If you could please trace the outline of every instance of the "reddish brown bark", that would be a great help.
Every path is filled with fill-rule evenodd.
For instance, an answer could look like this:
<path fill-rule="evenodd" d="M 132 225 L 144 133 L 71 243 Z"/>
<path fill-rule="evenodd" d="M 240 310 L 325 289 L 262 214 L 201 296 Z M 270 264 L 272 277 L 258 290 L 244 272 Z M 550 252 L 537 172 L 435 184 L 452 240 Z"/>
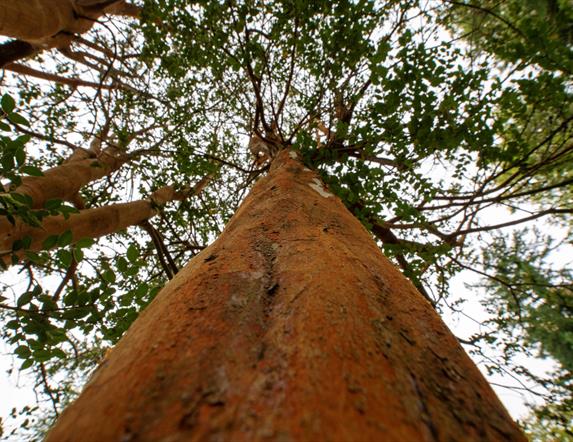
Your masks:
<path fill-rule="evenodd" d="M 323 189 L 315 174 L 282 152 L 273 164 L 270 175 L 258 182 L 218 240 L 189 263 L 163 290 L 138 319 L 92 377 L 79 398 L 62 415 L 47 437 L 48 442 L 85 441 L 260 441 L 525 441 L 523 436 L 480 373 L 435 312 L 407 279 L 385 258 L 362 225 L 346 209 L 340 201 Z"/>

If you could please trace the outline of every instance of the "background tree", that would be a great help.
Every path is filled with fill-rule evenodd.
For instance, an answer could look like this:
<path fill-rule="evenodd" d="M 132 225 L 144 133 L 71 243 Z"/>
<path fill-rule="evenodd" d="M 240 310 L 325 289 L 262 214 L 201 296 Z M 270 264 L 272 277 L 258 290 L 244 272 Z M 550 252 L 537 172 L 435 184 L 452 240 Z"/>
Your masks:
<path fill-rule="evenodd" d="M 49 154 L 27 160 L 41 170 L 53 166 L 108 125 L 111 133 L 105 142 L 128 147 L 129 165 L 81 190 L 86 208 L 120 202 L 123 194 L 146 195 L 170 183 L 192 184 L 222 166 L 221 172 L 199 198 L 162 209 L 158 226 L 145 227 L 153 239 L 146 241 L 136 232 L 118 233 L 111 242 L 101 241 L 86 252 L 78 265 L 69 261 L 70 250 L 40 253 L 46 262 L 22 264 L 29 277 L 29 288 L 5 302 L 6 336 L 29 366 L 39 363 L 39 374 L 57 358 L 77 358 L 75 335 L 85 334 L 113 344 L 162 285 L 198 251 L 217 236 L 255 178 L 266 171 L 273 146 L 294 144 L 302 153 L 308 165 L 321 171 L 323 179 L 375 236 L 383 248 L 439 310 L 448 308 L 448 280 L 462 268 L 485 271 L 490 262 L 477 259 L 484 244 L 489 247 L 488 232 L 553 216 L 563 218 L 572 212 L 567 199 L 555 196 L 569 191 L 570 179 L 561 177 L 570 151 L 569 80 L 563 73 L 571 50 L 561 44 L 556 62 L 537 61 L 541 74 L 526 66 L 514 72 L 492 71 L 491 61 L 480 57 L 443 31 L 445 9 L 410 1 L 392 1 L 376 3 L 316 2 L 309 6 L 290 1 L 211 4 L 170 1 L 144 5 L 143 35 L 132 22 L 108 21 L 72 42 L 95 48 L 101 60 L 70 60 L 62 55 L 44 53 L 25 65 L 45 74 L 47 56 L 54 60 L 57 77 L 42 75 L 50 84 L 19 76 L 4 80 L 19 96 L 18 104 L 30 121 L 30 128 L 11 122 L 13 129 L 42 141 L 42 151 Z M 508 221 L 491 222 L 479 215 L 491 206 L 514 207 L 518 214 Z M 54 290 L 41 281 L 58 278 L 63 284 L 54 306 Z M 502 40 L 511 44 L 521 41 L 515 35 Z M 540 95 L 553 97 L 541 107 Z M 531 109 L 530 120 L 515 117 L 526 114 Z M 560 119 L 548 126 L 550 115 Z M 468 342 L 481 346 L 478 336 Z M 562 292 L 571 295 L 566 281 Z M 155 254 L 160 265 L 147 258 Z M 451 16 L 464 25 L 463 17 Z"/>
<path fill-rule="evenodd" d="M 468 52 L 475 58 L 491 57 L 492 68 L 505 75 L 508 81 L 497 103 L 497 109 L 500 138 L 499 150 L 481 154 L 483 161 L 491 164 L 490 154 L 494 156 L 494 164 L 501 159 L 508 167 L 495 179 L 498 185 L 511 185 L 526 197 L 515 210 L 528 211 L 531 206 L 538 210 L 551 210 L 556 207 L 570 207 L 572 174 L 571 119 L 573 115 L 571 95 L 573 8 L 570 2 L 552 1 L 528 2 L 446 2 L 440 14 L 444 22 L 469 45 Z M 514 359 L 516 349 L 524 348 L 512 336 L 518 330 L 526 335 L 525 346 L 554 357 L 560 364 L 555 376 L 557 388 L 552 389 L 551 405 L 539 407 L 535 412 L 546 423 L 545 415 L 549 415 L 566 428 L 571 424 L 570 416 L 572 391 L 567 379 L 571 379 L 571 332 L 573 325 L 571 317 L 572 296 L 569 263 L 552 264 L 551 253 L 571 240 L 571 217 L 567 212 L 547 219 L 546 225 L 559 230 L 559 234 L 546 230 L 521 230 L 518 234 L 501 236 L 497 234 L 492 245 L 482 257 L 487 279 L 484 283 L 491 298 L 486 300 L 493 309 L 495 339 L 491 334 L 481 337 L 489 340 L 500 339 L 506 342 L 504 359 Z M 519 367 L 522 372 L 534 377 L 526 367 Z"/>

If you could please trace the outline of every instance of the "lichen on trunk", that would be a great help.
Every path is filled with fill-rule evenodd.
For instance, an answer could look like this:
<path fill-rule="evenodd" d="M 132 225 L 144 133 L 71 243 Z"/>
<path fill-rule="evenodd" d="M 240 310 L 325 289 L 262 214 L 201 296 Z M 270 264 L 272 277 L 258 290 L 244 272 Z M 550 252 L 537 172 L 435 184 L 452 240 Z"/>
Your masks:
<path fill-rule="evenodd" d="M 315 173 L 303 167 L 295 153 L 284 150 L 274 160 L 269 175 L 256 184 L 218 240 L 192 260 L 152 302 L 94 374 L 78 399 L 65 411 L 47 437 L 48 442 L 85 441 L 188 441 L 192 440 L 369 441 L 521 441 L 526 440 L 473 363 L 427 301 L 382 254 L 367 231 L 323 185 Z"/>

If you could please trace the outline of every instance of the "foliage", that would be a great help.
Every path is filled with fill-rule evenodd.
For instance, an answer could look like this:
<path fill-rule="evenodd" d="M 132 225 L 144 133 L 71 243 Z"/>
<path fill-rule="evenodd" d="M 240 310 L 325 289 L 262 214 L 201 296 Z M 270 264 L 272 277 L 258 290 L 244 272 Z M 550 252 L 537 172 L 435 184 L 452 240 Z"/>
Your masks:
<path fill-rule="evenodd" d="M 19 440 L 40 441 L 62 410 L 77 394 L 93 373 L 94 366 L 104 360 L 106 351 L 101 342 L 95 342 L 88 345 L 85 341 L 76 341 L 73 348 L 75 358 L 57 359 L 32 367 L 34 381 L 38 391 L 40 399 L 35 406 L 25 406 L 20 409 L 13 408 L 10 417 L 20 423 L 19 427 L 13 428 L 9 431 L 5 431 L 4 436 L 10 439 L 17 436 Z"/>
<path fill-rule="evenodd" d="M 520 188 L 520 192 L 529 196 L 542 207 L 568 204 L 571 195 L 572 169 L 571 120 L 573 116 L 571 88 L 573 29 L 571 22 L 573 7 L 570 2 L 554 0 L 532 1 L 509 1 L 500 2 L 447 2 L 442 15 L 443 21 L 470 45 L 469 51 L 474 57 L 493 56 L 492 66 L 502 74 L 506 84 L 497 100 L 495 124 L 501 137 L 498 149 L 482 151 L 481 158 L 485 163 L 494 164 L 501 160 L 505 168 L 496 179 L 502 186 L 513 180 Z M 492 86 L 501 89 L 501 82 Z"/>
<path fill-rule="evenodd" d="M 539 346 L 540 355 L 552 355 L 567 370 L 573 372 L 573 289 L 571 272 L 566 269 L 557 271 L 548 266 L 546 261 L 552 251 L 551 241 L 543 238 L 542 233 L 534 229 L 533 234 L 536 244 L 532 244 L 526 240 L 528 231 L 514 233 L 511 244 L 501 241 L 494 242 L 489 249 L 484 251 L 484 261 L 486 266 L 495 277 L 485 281 L 487 292 L 493 302 L 488 304 L 497 329 L 506 331 L 508 335 L 520 335 L 513 330 L 520 327 L 526 336 L 524 344 L 534 347 Z"/>
<path fill-rule="evenodd" d="M 571 403 L 567 404 L 562 404 L 558 406 L 551 405 L 543 407 L 535 412 L 525 423 L 525 427 L 526 433 L 531 441 L 536 442 L 556 441 L 563 442 L 569 442 L 573 440 L 573 433 L 571 429 L 573 426 L 573 419 L 571 407 Z"/>

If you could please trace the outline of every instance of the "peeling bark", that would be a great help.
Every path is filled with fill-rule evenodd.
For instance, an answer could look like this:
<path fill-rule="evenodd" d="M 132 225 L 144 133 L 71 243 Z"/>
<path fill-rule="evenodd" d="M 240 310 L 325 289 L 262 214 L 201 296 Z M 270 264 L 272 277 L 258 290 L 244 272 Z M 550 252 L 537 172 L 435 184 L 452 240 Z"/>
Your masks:
<path fill-rule="evenodd" d="M 67 408 L 48 435 L 47 442 L 88 441 L 264 441 L 526 441 L 481 374 L 430 305 L 382 254 L 368 233 L 339 200 L 318 184 L 316 174 L 302 167 L 293 152 L 282 151 L 274 161 L 269 176 L 258 181 L 219 239 L 183 268 L 147 308 L 97 370 L 78 399 Z"/>

